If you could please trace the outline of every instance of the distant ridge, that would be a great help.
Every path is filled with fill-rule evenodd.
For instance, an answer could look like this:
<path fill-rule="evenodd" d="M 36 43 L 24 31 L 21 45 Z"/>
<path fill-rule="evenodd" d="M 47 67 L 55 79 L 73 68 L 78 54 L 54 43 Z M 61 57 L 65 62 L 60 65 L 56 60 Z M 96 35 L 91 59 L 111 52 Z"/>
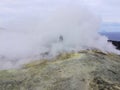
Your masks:
<path fill-rule="evenodd" d="M 112 42 L 113 45 L 116 46 L 116 49 L 120 50 L 120 41 L 115 41 L 109 40 L 107 41 Z"/>
<path fill-rule="evenodd" d="M 120 23 L 103 23 L 101 26 L 99 33 L 102 35 L 106 36 L 106 38 L 107 36 L 109 40 L 107 41 L 112 42 L 113 45 L 117 47 L 115 48 L 120 50 Z"/>

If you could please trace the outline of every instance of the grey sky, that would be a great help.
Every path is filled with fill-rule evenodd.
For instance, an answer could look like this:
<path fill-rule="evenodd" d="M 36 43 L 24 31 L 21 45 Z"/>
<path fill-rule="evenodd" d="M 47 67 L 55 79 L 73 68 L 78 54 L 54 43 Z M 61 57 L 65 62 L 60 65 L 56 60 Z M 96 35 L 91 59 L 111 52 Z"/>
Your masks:
<path fill-rule="evenodd" d="M 39 8 L 40 6 L 46 8 L 46 9 L 44 9 L 43 11 L 49 8 L 56 5 L 57 6 L 59 1 L 60 6 L 61 5 L 69 2 L 76 2 L 86 6 L 92 10 L 100 16 L 102 17 L 103 22 L 120 22 L 120 0 L 13 0 L 15 1 L 11 0 L 0 0 L 0 18 L 1 20 L 4 19 L 4 21 L 15 17 L 19 14 L 22 14 L 26 12 L 27 13 L 32 12 L 32 10 L 37 12 L 39 9 L 43 10 L 42 9 L 43 8 Z M 24 9 L 25 8 L 27 9 Z"/>
<path fill-rule="evenodd" d="M 100 15 L 101 16 L 102 16 L 103 21 L 106 22 L 120 22 L 120 0 L 83 0 L 84 3 L 88 6 L 94 11 Z"/>

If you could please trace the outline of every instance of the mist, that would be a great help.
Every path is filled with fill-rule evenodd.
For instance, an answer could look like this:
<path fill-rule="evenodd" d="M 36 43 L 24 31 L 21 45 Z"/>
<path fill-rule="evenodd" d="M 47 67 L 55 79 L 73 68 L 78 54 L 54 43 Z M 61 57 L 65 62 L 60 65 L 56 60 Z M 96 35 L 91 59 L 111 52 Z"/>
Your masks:
<path fill-rule="evenodd" d="M 67 1 L 62 0 L 58 0 L 58 2 L 53 0 L 49 1 L 50 0 L 35 0 L 27 1 L 22 1 L 18 0 L 18 1 L 13 3 L 9 2 L 6 0 L 7 1 L 3 1 L 3 10 L 2 14 L 7 15 L 5 14 L 9 11 L 4 11 L 4 7 L 10 9 L 9 14 L 5 17 L 0 16 L 2 20 L 0 23 L 1 24 L 0 33 L 0 64 L 0 69 L 4 69 L 15 68 L 21 66 L 21 65 L 31 61 L 34 60 L 41 58 L 47 53 L 46 57 L 53 57 L 63 52 L 69 52 L 74 51 L 76 52 L 81 50 L 90 49 L 98 49 L 104 52 L 107 52 L 119 54 L 119 53 L 112 44 L 107 42 L 108 38 L 99 34 L 98 31 L 99 30 L 101 21 L 99 17 L 98 17 L 92 13 L 84 6 L 78 3 L 79 0 L 73 2 L 72 0 L 65 0 Z M 16 9 L 14 8 L 18 5 L 20 6 Z M 5 6 L 10 5 L 12 6 L 7 7 Z M 60 40 L 60 37 L 62 37 L 62 40 Z"/>

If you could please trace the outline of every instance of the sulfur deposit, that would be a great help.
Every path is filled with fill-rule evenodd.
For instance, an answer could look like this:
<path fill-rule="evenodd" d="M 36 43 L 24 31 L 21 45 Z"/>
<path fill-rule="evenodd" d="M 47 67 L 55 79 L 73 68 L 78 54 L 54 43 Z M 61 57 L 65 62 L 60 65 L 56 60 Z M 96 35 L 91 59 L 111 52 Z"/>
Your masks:
<path fill-rule="evenodd" d="M 107 54 L 97 50 L 85 50 L 87 51 L 83 51 L 76 53 L 64 53 L 59 55 L 51 60 L 40 60 L 34 61 L 24 65 L 20 68 L 19 69 L 1 70 L 0 73 L 0 90 L 120 90 L 120 56 L 113 54 Z"/>

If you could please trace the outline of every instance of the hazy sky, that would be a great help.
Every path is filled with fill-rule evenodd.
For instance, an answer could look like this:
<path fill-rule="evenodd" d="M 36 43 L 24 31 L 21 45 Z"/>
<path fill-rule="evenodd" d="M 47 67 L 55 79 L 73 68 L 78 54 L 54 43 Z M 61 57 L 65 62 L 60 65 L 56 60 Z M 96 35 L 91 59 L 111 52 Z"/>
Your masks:
<path fill-rule="evenodd" d="M 103 20 L 106 22 L 120 22 L 120 0 L 83 0 L 85 3 L 86 4 L 91 7 L 93 7 L 91 8 L 99 14 L 102 15 Z"/>
<path fill-rule="evenodd" d="M 76 2 L 80 3 L 80 4 L 88 6 L 88 8 L 89 8 L 94 11 L 99 15 L 102 16 L 103 21 L 106 22 L 120 22 L 120 0 L 64 0 L 64 3 L 63 0 L 0 0 L 0 18 L 1 20 L 4 19 L 3 21 L 7 20 L 11 18 L 15 18 L 16 13 L 17 14 L 26 13 L 32 12 L 32 10 L 36 11 L 40 9 L 40 8 L 37 7 L 41 6 L 47 8 L 47 7 L 51 7 L 55 5 L 57 6 L 58 4 L 58 2 L 63 4 L 69 2 L 69 1 Z M 28 12 L 27 9 L 23 9 L 25 8 L 29 8 L 28 9 Z"/>

